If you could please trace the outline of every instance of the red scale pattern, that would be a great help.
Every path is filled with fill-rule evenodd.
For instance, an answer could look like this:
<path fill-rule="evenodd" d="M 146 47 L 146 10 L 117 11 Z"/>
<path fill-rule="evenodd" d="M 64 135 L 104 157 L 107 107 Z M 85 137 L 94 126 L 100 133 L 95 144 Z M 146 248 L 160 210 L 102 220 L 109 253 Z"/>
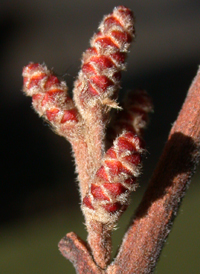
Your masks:
<path fill-rule="evenodd" d="M 77 110 L 74 105 L 71 98 L 67 94 L 67 87 L 54 75 L 44 66 L 37 63 L 31 63 L 23 68 L 24 84 L 23 90 L 27 95 L 32 96 L 33 104 L 34 107 L 37 112 L 51 122 L 53 126 L 59 127 L 59 125 L 67 123 L 77 123 L 78 121 Z"/>
<path fill-rule="evenodd" d="M 92 210 L 98 211 L 98 208 L 102 208 L 110 214 L 116 213 L 124 210 L 127 204 L 127 199 L 130 193 L 134 188 L 136 182 L 136 178 L 139 174 L 139 167 L 141 163 L 141 155 L 144 149 L 142 140 L 136 135 L 130 132 L 123 132 L 116 140 L 111 148 L 107 152 L 104 157 L 102 165 L 97 172 L 94 181 L 91 185 L 89 192 L 83 200 L 83 205 Z M 124 200 L 122 197 L 123 194 Z"/>
<path fill-rule="evenodd" d="M 91 47 L 83 54 L 82 67 L 75 85 L 74 94 L 79 106 L 84 114 L 86 106 L 90 105 L 90 100 L 94 101 L 100 97 L 111 97 L 118 91 L 119 85 L 119 81 L 121 78 L 121 71 L 125 68 L 124 64 L 127 51 L 134 34 L 133 23 L 133 14 L 125 7 L 120 6 L 113 10 L 113 13 L 105 17 L 99 28 L 99 32 L 95 34 L 91 40 Z"/>

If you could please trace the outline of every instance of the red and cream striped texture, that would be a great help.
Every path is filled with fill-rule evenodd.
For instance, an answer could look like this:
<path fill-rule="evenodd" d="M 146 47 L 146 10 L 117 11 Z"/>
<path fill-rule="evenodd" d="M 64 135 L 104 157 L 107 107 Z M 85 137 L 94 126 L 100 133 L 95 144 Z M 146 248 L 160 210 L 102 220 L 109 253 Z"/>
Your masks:
<path fill-rule="evenodd" d="M 83 201 L 82 208 L 88 222 L 92 219 L 109 225 L 115 224 L 121 214 L 126 208 L 128 204 L 128 197 L 132 191 L 136 189 L 137 185 L 136 180 L 140 173 L 141 163 L 141 157 L 144 151 L 144 143 L 139 137 L 131 132 L 124 131 L 114 142 L 113 146 L 108 150 L 103 159 L 101 167 L 98 170 L 94 179 L 93 179 L 88 192 Z"/>
<path fill-rule="evenodd" d="M 76 105 L 83 117 L 87 119 L 88 111 L 92 108 L 98 106 L 103 107 L 101 106 L 107 105 L 115 108 L 117 105 L 115 101 L 119 87 L 119 84 L 121 76 L 121 70 L 125 69 L 125 57 L 134 35 L 133 20 L 133 14 L 129 9 L 121 6 L 115 8 L 111 14 L 105 16 L 99 27 L 99 32 L 93 36 L 90 42 L 91 46 L 83 55 L 82 66 L 75 84 L 74 91 L 74 98 Z"/>
<path fill-rule="evenodd" d="M 60 135 L 67 136 L 69 137 L 72 132 L 74 128 L 78 123 L 79 119 L 77 110 L 72 100 L 67 93 L 67 87 L 64 81 L 60 82 L 58 78 L 49 70 L 47 69 L 45 65 L 41 65 L 37 63 L 31 63 L 23 69 L 24 84 L 23 89 L 27 96 L 32 96 L 32 104 L 37 113 L 48 121 L 49 121 L 55 131 Z"/>

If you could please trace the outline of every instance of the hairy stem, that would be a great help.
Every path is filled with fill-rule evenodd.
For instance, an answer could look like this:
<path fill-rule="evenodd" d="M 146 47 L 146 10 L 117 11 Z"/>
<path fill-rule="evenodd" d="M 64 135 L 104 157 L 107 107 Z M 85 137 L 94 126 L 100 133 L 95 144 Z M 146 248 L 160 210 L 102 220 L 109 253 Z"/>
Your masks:
<path fill-rule="evenodd" d="M 79 183 L 81 199 L 85 196 L 88 190 L 88 183 L 90 179 L 90 160 L 88 156 L 88 153 L 87 144 L 83 138 L 79 138 L 78 140 L 72 142 L 72 146 L 74 154 L 74 158 L 76 159 L 76 171 L 78 174 Z M 84 162 L 83 160 L 84 158 Z"/>

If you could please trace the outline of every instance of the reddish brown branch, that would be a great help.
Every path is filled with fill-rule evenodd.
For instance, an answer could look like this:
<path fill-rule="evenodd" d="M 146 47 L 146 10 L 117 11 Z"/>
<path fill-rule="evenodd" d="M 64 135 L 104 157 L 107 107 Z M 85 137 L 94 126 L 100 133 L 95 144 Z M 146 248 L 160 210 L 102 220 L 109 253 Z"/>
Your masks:
<path fill-rule="evenodd" d="M 180 113 L 170 132 L 168 140 L 158 165 L 155 171 L 152 179 L 141 203 L 135 215 L 133 222 L 125 236 L 117 257 L 112 265 L 109 266 L 108 273 L 141 273 L 152 273 L 155 267 L 165 241 L 170 231 L 174 217 L 176 216 L 179 206 L 199 160 L 200 140 L 200 109 L 199 105 L 200 99 L 200 69 L 192 84 Z"/>
<path fill-rule="evenodd" d="M 75 233 L 71 232 L 66 235 L 59 243 L 59 249 L 62 254 L 64 257 L 72 262 L 77 272 L 77 273 L 81 273 L 83 274 L 87 273 L 94 274 L 102 274 L 101 270 L 97 267 L 92 258 L 86 246 L 86 243 L 78 237 Z"/>

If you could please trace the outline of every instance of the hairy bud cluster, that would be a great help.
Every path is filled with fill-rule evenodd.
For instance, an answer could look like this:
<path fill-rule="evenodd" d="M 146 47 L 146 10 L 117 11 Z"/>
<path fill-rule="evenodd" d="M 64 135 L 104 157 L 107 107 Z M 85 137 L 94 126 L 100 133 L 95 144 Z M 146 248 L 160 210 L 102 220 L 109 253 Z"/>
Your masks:
<path fill-rule="evenodd" d="M 117 6 L 112 13 L 104 17 L 99 27 L 99 31 L 91 39 L 90 46 L 83 55 L 81 69 L 75 82 L 73 92 L 73 99 L 68 95 L 66 83 L 58 79 L 46 66 L 35 63 L 31 63 L 23 68 L 24 85 L 23 89 L 27 96 L 32 96 L 32 104 L 37 113 L 48 121 L 56 133 L 63 136 L 71 142 L 75 159 L 78 176 L 80 194 L 82 203 L 81 207 L 85 217 L 88 234 L 88 241 L 94 260 L 101 269 L 105 269 L 110 261 L 111 245 L 111 231 L 116 224 L 120 216 L 128 206 L 130 193 L 136 189 L 137 185 L 136 179 L 140 175 L 142 154 L 144 153 L 144 143 L 142 139 L 142 133 L 148 121 L 148 114 L 152 109 L 151 101 L 146 92 L 140 90 L 128 93 L 122 105 L 123 110 L 118 112 L 112 120 L 105 135 L 111 108 L 119 108 L 116 102 L 120 85 L 121 71 L 125 69 L 125 60 L 131 42 L 134 37 L 134 20 L 132 12 L 124 6 Z M 110 142 L 108 151 L 105 144 Z"/>
<path fill-rule="evenodd" d="M 144 143 L 138 136 L 130 132 L 125 131 L 115 140 L 113 146 L 108 150 L 103 159 L 101 167 L 99 168 L 93 181 L 90 186 L 89 191 L 83 200 L 83 205 L 82 207 L 85 214 L 89 219 L 91 218 L 103 223 L 111 224 L 116 222 L 119 216 L 126 208 L 128 204 L 128 197 L 133 190 L 137 188 L 136 179 L 140 175 L 141 160 L 141 156 L 144 151 Z"/>
<path fill-rule="evenodd" d="M 75 82 L 72 99 L 68 96 L 66 83 L 58 79 L 46 66 L 35 63 L 31 63 L 23 68 L 24 85 L 23 89 L 27 96 L 31 96 L 34 109 L 51 124 L 56 133 L 70 140 L 73 148 L 79 175 L 82 204 L 82 209 L 86 218 L 86 222 L 93 220 L 99 223 L 108 225 L 107 228 L 111 229 L 127 206 L 130 193 L 137 188 L 136 178 L 140 175 L 141 163 L 141 157 L 144 151 L 144 146 L 141 136 L 148 120 L 148 114 L 152 109 L 152 105 L 147 93 L 143 91 L 129 92 L 122 106 L 123 110 L 118 113 L 108 131 L 107 139 L 113 143 L 105 154 L 105 130 L 108 120 L 110 107 L 117 107 L 116 99 L 118 94 L 121 72 L 125 67 L 125 58 L 134 35 L 133 13 L 125 6 L 117 6 L 112 13 L 104 17 L 99 27 L 99 32 L 94 35 L 90 42 L 91 47 L 83 54 L 81 70 Z"/>

